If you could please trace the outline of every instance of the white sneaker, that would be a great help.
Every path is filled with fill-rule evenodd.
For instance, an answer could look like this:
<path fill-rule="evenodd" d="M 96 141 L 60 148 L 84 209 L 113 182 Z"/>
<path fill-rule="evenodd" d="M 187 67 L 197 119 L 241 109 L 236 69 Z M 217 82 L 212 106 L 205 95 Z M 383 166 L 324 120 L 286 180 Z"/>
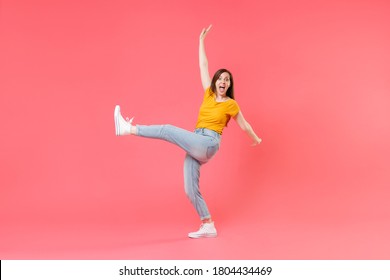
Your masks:
<path fill-rule="evenodd" d="M 131 124 L 133 120 L 133 118 L 129 120 L 130 119 L 125 120 L 122 116 L 120 112 L 120 106 L 118 105 L 116 105 L 114 112 L 114 118 L 116 135 L 119 136 L 125 135 L 129 135 L 131 131 Z"/>
<path fill-rule="evenodd" d="M 214 225 L 214 222 L 210 223 L 203 223 L 200 227 L 200 229 L 196 232 L 192 232 L 187 235 L 191 238 L 202 238 L 217 237 L 217 231 Z"/>

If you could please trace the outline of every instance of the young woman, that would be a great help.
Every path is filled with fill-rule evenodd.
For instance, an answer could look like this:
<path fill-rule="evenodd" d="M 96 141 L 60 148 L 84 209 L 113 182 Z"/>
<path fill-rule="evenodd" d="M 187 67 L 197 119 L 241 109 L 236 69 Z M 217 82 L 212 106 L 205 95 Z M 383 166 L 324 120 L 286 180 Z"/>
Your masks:
<path fill-rule="evenodd" d="M 198 119 L 194 133 L 171 125 L 133 125 L 132 120 L 125 120 L 120 113 L 120 108 L 117 104 L 114 111 L 114 116 L 116 135 L 135 135 L 143 137 L 165 140 L 178 146 L 183 149 L 186 153 L 184 164 L 184 186 L 186 194 L 195 208 L 202 222 L 201 226 L 199 230 L 188 234 L 189 238 L 217 237 L 217 231 L 206 204 L 199 189 L 199 173 L 201 165 L 209 161 L 219 149 L 223 129 L 232 117 L 237 122 L 239 126 L 252 140 L 254 145 L 260 144 L 261 140 L 255 133 L 250 125 L 245 119 L 237 103 L 234 99 L 233 75 L 226 69 L 221 69 L 216 72 L 211 80 L 208 69 L 208 62 L 205 51 L 204 40 L 211 28 L 211 24 L 207 29 L 203 29 L 200 35 L 199 44 L 199 61 L 201 81 L 205 92 L 202 104 L 200 108 Z"/>

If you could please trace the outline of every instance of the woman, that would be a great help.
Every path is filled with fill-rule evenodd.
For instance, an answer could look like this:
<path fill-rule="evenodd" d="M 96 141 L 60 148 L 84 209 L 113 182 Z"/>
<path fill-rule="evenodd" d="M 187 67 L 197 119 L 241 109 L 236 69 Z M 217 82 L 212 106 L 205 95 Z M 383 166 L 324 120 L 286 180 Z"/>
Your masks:
<path fill-rule="evenodd" d="M 260 144 L 261 140 L 255 133 L 250 125 L 245 119 L 237 103 L 234 99 L 233 77 L 229 71 L 225 69 L 219 69 L 211 80 L 208 69 L 208 62 L 205 51 L 204 40 L 211 28 L 211 24 L 207 29 L 203 29 L 200 36 L 199 47 L 199 60 L 201 80 L 205 92 L 203 102 L 200 109 L 195 131 L 191 132 L 171 125 L 154 125 L 150 126 L 140 125 L 132 125 L 132 119 L 127 121 L 122 117 L 119 106 L 115 106 L 114 116 L 116 135 L 133 135 L 164 140 L 172 143 L 180 147 L 187 152 L 184 163 L 184 181 L 185 191 L 188 197 L 194 206 L 202 222 L 201 226 L 199 230 L 188 234 L 189 238 L 217 237 L 217 231 L 206 204 L 199 190 L 199 172 L 201 165 L 209 161 L 219 149 L 222 131 L 232 117 L 252 140 L 254 145 Z"/>

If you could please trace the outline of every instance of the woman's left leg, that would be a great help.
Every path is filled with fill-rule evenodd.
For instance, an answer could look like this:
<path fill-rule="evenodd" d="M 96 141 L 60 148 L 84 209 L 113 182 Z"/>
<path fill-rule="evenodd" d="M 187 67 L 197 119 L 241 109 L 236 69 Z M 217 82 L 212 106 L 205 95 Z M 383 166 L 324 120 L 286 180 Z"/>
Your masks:
<path fill-rule="evenodd" d="M 185 192 L 187 196 L 195 208 L 201 220 L 206 220 L 211 218 L 208 208 L 204 199 L 200 192 L 199 185 L 200 171 L 201 163 L 197 160 L 188 154 L 187 154 L 185 158 L 184 165 L 184 184 Z"/>
<path fill-rule="evenodd" d="M 208 208 L 204 199 L 200 191 L 199 186 L 200 168 L 202 164 L 197 160 L 188 154 L 187 154 L 185 159 L 184 166 L 184 181 L 185 191 L 192 204 L 193 204 L 199 216 L 202 221 L 202 225 L 198 231 L 189 233 L 188 235 L 190 238 L 217 237 L 217 231 L 211 218 Z"/>

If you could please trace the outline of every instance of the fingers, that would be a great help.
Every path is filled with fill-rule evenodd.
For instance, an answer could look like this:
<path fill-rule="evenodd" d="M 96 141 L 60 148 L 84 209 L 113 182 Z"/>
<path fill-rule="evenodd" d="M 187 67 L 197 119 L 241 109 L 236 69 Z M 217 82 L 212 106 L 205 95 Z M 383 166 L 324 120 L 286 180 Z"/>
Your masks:
<path fill-rule="evenodd" d="M 212 26 L 210 23 L 210 25 L 206 30 L 204 27 L 203 31 L 203 35 L 206 36 L 206 35 L 210 30 Z"/>
<path fill-rule="evenodd" d="M 210 26 L 206 29 L 207 28 L 203 28 L 201 33 L 200 38 L 203 38 L 201 39 L 205 38 L 205 37 L 210 30 L 212 26 L 211 23 Z"/>
<path fill-rule="evenodd" d="M 252 143 L 251 146 L 255 146 L 259 145 L 262 141 L 262 139 L 258 139 L 258 140 Z"/>

